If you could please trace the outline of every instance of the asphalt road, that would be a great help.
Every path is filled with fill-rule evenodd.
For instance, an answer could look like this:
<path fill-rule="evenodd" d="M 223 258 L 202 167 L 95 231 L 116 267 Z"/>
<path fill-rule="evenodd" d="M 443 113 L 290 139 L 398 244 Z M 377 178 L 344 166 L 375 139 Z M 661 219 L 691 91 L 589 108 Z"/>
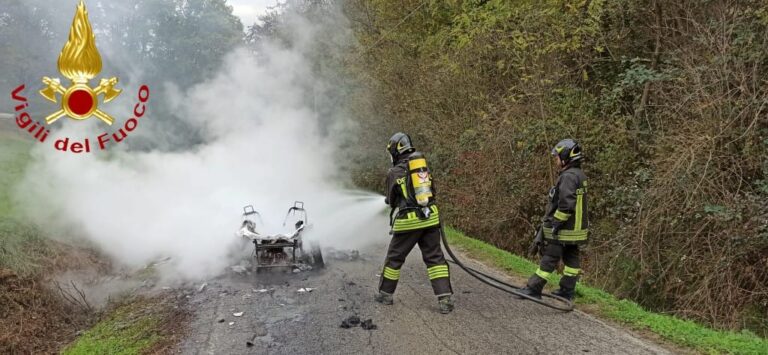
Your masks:
<path fill-rule="evenodd" d="M 327 269 L 296 274 L 274 273 L 245 276 L 228 276 L 209 282 L 204 290 L 193 295 L 189 303 L 195 314 L 189 337 L 180 346 L 180 352 L 187 354 L 547 354 L 654 354 L 669 353 L 665 349 L 578 311 L 565 314 L 526 301 L 518 300 L 502 292 L 484 285 L 456 267 L 451 269 L 457 309 L 450 315 L 439 314 L 418 248 L 412 252 L 402 271 L 394 306 L 384 306 L 373 301 L 385 249 L 383 245 L 369 251 L 353 262 L 340 253 L 334 258 L 327 254 Z M 339 326 L 343 320 L 353 315 L 372 320 L 378 329 L 366 330 L 359 327 L 344 329 Z M 467 262 L 472 266 L 501 275 L 475 262 Z M 312 288 L 312 292 L 298 292 L 302 288 Z M 233 315 L 243 311 L 239 318 Z"/>

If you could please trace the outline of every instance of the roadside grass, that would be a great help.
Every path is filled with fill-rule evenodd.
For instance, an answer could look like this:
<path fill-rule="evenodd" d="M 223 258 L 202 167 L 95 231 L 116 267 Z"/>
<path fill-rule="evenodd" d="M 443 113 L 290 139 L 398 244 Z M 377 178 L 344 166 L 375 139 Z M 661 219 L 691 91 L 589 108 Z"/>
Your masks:
<path fill-rule="evenodd" d="M 25 168 L 30 158 L 30 150 L 32 146 L 31 142 L 23 140 L 8 133 L 0 131 L 0 165 L 2 168 L 0 171 L 0 216 L 7 218 L 15 215 L 14 206 L 12 199 L 12 188 L 22 177 Z"/>
<path fill-rule="evenodd" d="M 128 304 L 115 310 L 108 319 L 102 321 L 86 332 L 74 343 L 62 352 L 66 355 L 95 354 L 139 354 L 149 349 L 161 339 L 158 330 L 161 318 L 159 316 L 142 312 L 138 304 Z"/>
<path fill-rule="evenodd" d="M 184 331 L 184 320 L 187 314 L 178 307 L 173 307 L 177 302 L 172 294 L 153 298 L 140 298 L 122 304 L 112 311 L 108 312 L 108 316 L 84 333 L 73 343 L 61 352 L 65 355 L 85 355 L 96 354 L 127 355 L 149 353 L 168 353 L 180 338 Z"/>
<path fill-rule="evenodd" d="M 606 292 L 580 283 L 577 287 L 577 304 L 587 305 L 599 315 L 619 322 L 638 330 L 651 331 L 671 343 L 707 353 L 758 354 L 768 354 L 768 341 L 746 330 L 739 332 L 715 330 L 691 321 L 678 318 L 674 316 L 655 313 L 646 310 L 632 301 L 620 300 Z M 485 261 L 512 274 L 527 277 L 534 273 L 538 265 L 528 260 L 476 239 L 468 237 L 456 229 L 446 227 L 446 236 L 451 245 L 459 246 L 472 257 Z M 554 274 L 549 279 L 550 284 L 556 285 L 560 277 Z"/>
<path fill-rule="evenodd" d="M 8 269 L 12 271 L 17 275 L 21 277 L 30 277 L 43 270 L 43 266 L 40 262 L 55 252 L 47 240 L 35 227 L 24 224 L 17 220 L 9 218 L 0 217 L 0 269 Z"/>
<path fill-rule="evenodd" d="M 12 130 L 5 128 L 0 121 L 0 301 L 0 313 L 3 319 L 0 323 L 0 353 L 19 354 L 55 353 L 65 344 L 70 343 L 76 336 L 77 329 L 91 324 L 92 315 L 64 300 L 59 293 L 47 285 L 46 278 L 52 271 L 92 261 L 86 253 L 79 253 L 74 249 L 50 240 L 32 223 L 17 213 L 18 209 L 13 200 L 13 188 L 22 178 L 30 158 L 30 151 L 33 143 L 22 138 Z"/>
<path fill-rule="evenodd" d="M 31 158 L 30 153 L 33 143 L 25 140 L 0 126 L 0 277 L 0 299 L 10 302 L 4 304 L 0 301 L 0 313 L 7 317 L 0 324 L 0 338 L 8 342 L 0 341 L 0 353 L 51 353 L 60 351 L 62 344 L 71 344 L 63 350 L 63 354 L 130 354 L 170 352 L 170 348 L 178 338 L 179 321 L 184 316 L 165 298 L 124 300 L 121 305 L 102 314 L 104 319 L 77 338 L 74 343 L 70 343 L 76 336 L 75 331 L 93 324 L 93 314 L 83 314 L 81 310 L 72 309 L 58 294 L 44 286 L 40 280 L 47 271 L 76 267 L 81 263 L 97 267 L 104 266 L 96 256 L 50 240 L 32 223 L 19 214 L 13 198 L 13 188 L 22 179 L 26 167 Z M 44 318 L 35 319 L 34 314 L 47 314 Z M 153 270 L 146 270 L 146 277 L 151 277 Z"/>
<path fill-rule="evenodd" d="M 30 157 L 31 142 L 23 140 L 7 132 L 0 131 L 0 178 L 0 268 L 10 269 L 20 276 L 24 277 L 33 275 L 41 269 L 38 261 L 50 254 L 52 250 L 47 241 L 35 227 L 20 220 L 15 207 L 12 196 L 12 188 L 20 181 Z"/>

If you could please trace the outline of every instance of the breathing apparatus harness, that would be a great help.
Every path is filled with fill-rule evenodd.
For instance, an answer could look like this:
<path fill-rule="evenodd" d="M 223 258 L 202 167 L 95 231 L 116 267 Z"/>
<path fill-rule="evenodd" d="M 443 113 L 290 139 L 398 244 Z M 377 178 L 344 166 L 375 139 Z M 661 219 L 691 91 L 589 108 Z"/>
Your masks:
<path fill-rule="evenodd" d="M 426 159 L 422 153 L 414 151 L 411 155 L 406 158 L 406 163 L 407 169 L 406 176 L 402 178 L 403 192 L 405 195 L 404 206 L 393 208 L 390 213 L 390 225 L 393 225 L 395 219 L 406 213 L 415 212 L 419 219 L 424 220 L 429 219 L 432 214 L 432 207 L 435 201 L 431 174 L 427 165 Z"/>

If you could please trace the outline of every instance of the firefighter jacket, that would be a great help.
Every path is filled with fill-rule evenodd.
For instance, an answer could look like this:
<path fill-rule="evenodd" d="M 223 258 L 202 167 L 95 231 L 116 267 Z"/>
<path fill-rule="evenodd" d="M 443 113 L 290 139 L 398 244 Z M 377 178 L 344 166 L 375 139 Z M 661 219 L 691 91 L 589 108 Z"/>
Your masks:
<path fill-rule="evenodd" d="M 413 196 L 413 187 L 409 186 L 408 177 L 408 161 L 411 156 L 418 153 L 413 152 L 400 157 L 393 167 L 389 169 L 386 182 L 386 196 L 385 201 L 392 209 L 392 231 L 396 233 L 424 229 L 439 226 L 439 211 L 436 204 L 432 204 L 427 207 L 430 211 L 428 217 L 422 210 L 423 207 L 418 205 Z"/>
<path fill-rule="evenodd" d="M 549 192 L 549 202 L 544 220 L 544 233 L 545 239 L 558 241 L 564 244 L 579 244 L 587 241 L 589 232 L 588 205 L 587 191 L 588 189 L 587 178 L 579 165 L 567 166 L 560 174 L 555 186 Z M 553 237 L 553 226 L 558 228 L 557 237 Z"/>

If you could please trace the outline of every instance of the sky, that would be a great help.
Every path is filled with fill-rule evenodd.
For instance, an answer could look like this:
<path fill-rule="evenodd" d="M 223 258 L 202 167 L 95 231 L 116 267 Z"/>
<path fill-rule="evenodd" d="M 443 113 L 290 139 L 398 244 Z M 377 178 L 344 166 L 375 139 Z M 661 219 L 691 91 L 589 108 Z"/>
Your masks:
<path fill-rule="evenodd" d="M 233 7 L 235 15 L 241 18 L 242 23 L 246 28 L 254 24 L 257 20 L 259 16 L 267 12 L 268 7 L 276 5 L 279 0 L 228 0 L 228 3 Z"/>

